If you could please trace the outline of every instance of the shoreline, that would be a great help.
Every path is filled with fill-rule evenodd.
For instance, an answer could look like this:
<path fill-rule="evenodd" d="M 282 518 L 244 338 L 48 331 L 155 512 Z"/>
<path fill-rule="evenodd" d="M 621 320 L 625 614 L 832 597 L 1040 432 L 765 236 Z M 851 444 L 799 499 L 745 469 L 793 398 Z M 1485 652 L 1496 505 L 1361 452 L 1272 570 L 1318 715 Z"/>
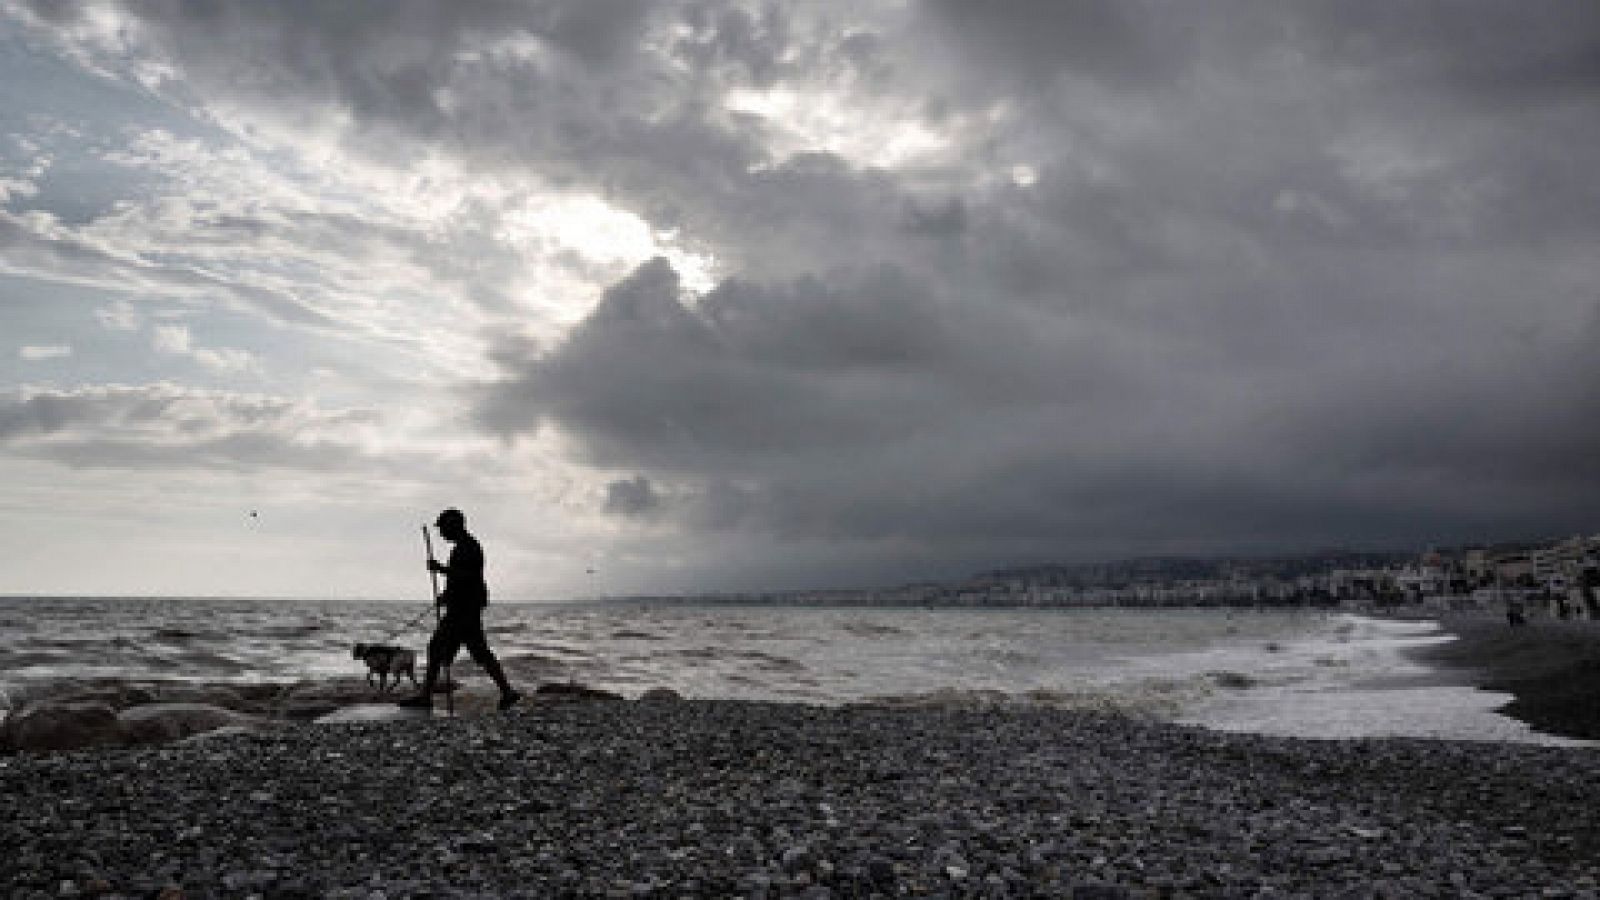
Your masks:
<path fill-rule="evenodd" d="M 1512 694 L 1512 699 L 1496 712 L 1517 720 L 1544 734 L 1600 741 L 1600 622 L 1535 619 L 1522 626 L 1510 627 L 1504 619 L 1483 614 L 1458 614 L 1438 617 L 1434 620 L 1455 640 L 1410 650 L 1412 657 L 1480 689 Z"/>
<path fill-rule="evenodd" d="M 1217 732 L 1108 714 L 1031 709 L 839 708 L 717 700 L 661 700 L 543 704 L 475 719 L 310 725 L 168 745 L 0 759 L 0 843 L 8 848 L 0 874 L 16 896 L 337 897 L 505 896 L 646 897 L 1084 896 L 1102 898 L 1288 895 L 1582 895 L 1600 888 L 1600 754 L 1572 749 L 1409 739 L 1310 740 Z"/>

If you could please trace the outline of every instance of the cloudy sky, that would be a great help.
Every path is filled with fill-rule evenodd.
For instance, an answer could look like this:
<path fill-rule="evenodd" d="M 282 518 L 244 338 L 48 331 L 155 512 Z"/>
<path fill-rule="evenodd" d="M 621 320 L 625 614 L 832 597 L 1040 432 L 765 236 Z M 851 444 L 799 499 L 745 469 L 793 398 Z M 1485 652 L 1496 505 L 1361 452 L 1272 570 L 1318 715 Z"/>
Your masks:
<path fill-rule="evenodd" d="M 485 543 L 498 596 L 531 601 L 587 594 L 881 584 L 1023 563 L 1168 553 L 1251 554 L 1336 547 L 1397 548 L 1600 530 L 1600 3 L 1573 2 L 1178 2 L 1174 0 L 518 0 L 302 2 L 0 0 L 0 521 L 6 529 L 0 592 L 426 595 L 418 525 L 456 504 Z"/>

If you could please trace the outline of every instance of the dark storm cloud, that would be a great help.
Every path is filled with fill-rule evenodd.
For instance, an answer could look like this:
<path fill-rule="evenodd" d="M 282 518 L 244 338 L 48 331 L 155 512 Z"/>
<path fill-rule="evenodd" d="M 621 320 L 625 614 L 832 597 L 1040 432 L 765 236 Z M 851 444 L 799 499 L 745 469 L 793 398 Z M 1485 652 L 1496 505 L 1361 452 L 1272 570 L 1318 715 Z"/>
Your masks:
<path fill-rule="evenodd" d="M 1584 473 L 1600 448 L 1600 308 L 1588 246 L 1598 236 L 1594 179 L 1600 108 L 1581 91 L 1596 31 L 1590 11 L 1566 5 L 1526 21 L 1475 8 L 1430 7 L 1392 14 L 1340 5 L 1280 7 L 1250 25 L 1198 21 L 1192 40 L 1172 46 L 1175 25 L 1140 20 L 1146 6 L 1005 5 L 1018 18 L 955 30 L 976 56 L 1006 51 L 1025 76 L 1013 97 L 1029 117 L 998 135 L 1039 173 L 1033 189 L 924 196 L 843 164 L 808 169 L 816 184 L 747 192 L 745 234 L 782 233 L 829 274 L 778 281 L 738 277 L 690 304 L 658 261 L 617 286 L 565 344 L 515 365 L 484 409 L 500 430 L 551 421 L 581 438 L 588 459 L 608 469 L 640 468 L 674 488 L 675 510 L 692 525 L 881 547 L 884 570 L 911 573 L 929 565 L 1151 552 L 1258 552 L 1329 545 L 1387 546 L 1593 528 L 1600 491 Z M 835 254 L 804 246 L 805 226 L 825 223 L 865 260 L 886 255 L 908 265 L 841 275 Z M 977 104 L 995 90 L 998 59 L 952 75 L 949 96 Z M 1069 26 L 1127 50 L 1101 59 L 1040 39 Z M 865 196 L 896 212 L 903 244 L 870 212 L 849 212 Z M 1051 82 L 1083 79 L 1082 109 L 1060 104 Z M 941 24 L 963 24 L 964 10 L 938 8 Z M 801 224 L 778 229 L 786 210 Z"/>
<path fill-rule="evenodd" d="M 631 478 L 616 480 L 607 485 L 604 511 L 609 514 L 627 517 L 638 517 L 650 514 L 661 506 L 662 501 L 649 480 L 641 475 L 636 475 Z"/>
<path fill-rule="evenodd" d="M 603 467 L 642 466 L 683 489 L 679 512 L 697 526 L 762 530 L 792 539 L 899 541 L 919 548 L 914 565 L 1087 552 L 1268 550 L 1332 543 L 1406 541 L 1419 533 L 1467 538 L 1476 530 L 1582 522 L 1596 499 L 1580 461 L 1597 450 L 1596 365 L 1577 351 L 1504 381 L 1460 359 L 1452 371 L 1424 378 L 1397 349 L 1362 378 L 1353 370 L 1334 382 L 1273 360 L 1222 365 L 1177 343 L 1151 349 L 1124 335 L 1075 336 L 1081 324 L 1037 318 L 1001 326 L 1008 313 L 966 321 L 926 290 L 884 273 L 836 287 L 816 280 L 779 289 L 725 284 L 692 310 L 680 302 L 677 282 L 658 260 L 612 290 L 591 318 L 556 352 L 523 361 L 521 378 L 499 384 L 486 410 L 529 412 L 529 402 L 583 440 L 590 459 Z M 525 420 L 491 422 L 498 428 L 530 427 Z"/>

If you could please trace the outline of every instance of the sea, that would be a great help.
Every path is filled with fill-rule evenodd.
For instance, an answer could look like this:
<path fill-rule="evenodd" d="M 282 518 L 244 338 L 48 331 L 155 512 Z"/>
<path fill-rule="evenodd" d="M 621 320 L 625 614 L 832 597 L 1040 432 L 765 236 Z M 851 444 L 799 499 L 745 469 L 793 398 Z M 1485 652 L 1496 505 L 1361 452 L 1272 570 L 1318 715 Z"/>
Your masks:
<path fill-rule="evenodd" d="M 1470 687 L 1455 673 L 1435 671 L 1406 654 L 1410 648 L 1453 639 L 1432 621 L 1404 621 L 1325 611 L 1181 609 L 1039 609 L 811 608 L 628 603 L 496 604 L 484 613 L 489 640 L 513 679 L 522 684 L 566 680 L 635 697 L 652 688 L 669 688 L 685 696 L 836 705 L 863 701 L 948 706 L 1023 705 L 1120 711 L 1226 731 L 1318 738 L 1391 736 L 1564 745 L 1591 743 L 1538 733 L 1496 711 L 1510 696 Z M 46 686 L 89 680 L 170 680 L 231 684 L 348 678 L 365 674 L 351 652 L 354 642 L 399 644 L 423 654 L 434 613 L 426 605 L 343 600 L 113 597 L 0 597 L 0 717 Z M 465 682 L 486 677 L 462 655 L 454 669 Z"/>

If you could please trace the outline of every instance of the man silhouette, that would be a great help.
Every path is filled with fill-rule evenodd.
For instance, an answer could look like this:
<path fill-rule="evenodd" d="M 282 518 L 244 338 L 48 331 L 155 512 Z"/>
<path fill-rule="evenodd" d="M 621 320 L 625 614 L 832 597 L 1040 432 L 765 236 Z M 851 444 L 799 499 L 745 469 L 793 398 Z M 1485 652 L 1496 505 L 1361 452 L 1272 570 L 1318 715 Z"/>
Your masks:
<path fill-rule="evenodd" d="M 484 555 L 480 544 L 466 529 L 465 516 L 459 510 L 451 508 L 440 513 L 435 524 L 441 536 L 453 545 L 447 564 L 431 558 L 427 561 L 428 569 L 446 575 L 446 585 L 436 602 L 446 610 L 429 642 L 426 676 L 417 696 L 404 701 L 406 706 L 429 707 L 440 669 L 450 663 L 464 644 L 473 659 L 493 680 L 501 692 L 499 708 L 504 710 L 516 703 L 520 696 L 510 685 L 497 659 L 488 646 L 482 623 L 482 611 L 488 602 L 488 591 L 484 576 Z"/>

